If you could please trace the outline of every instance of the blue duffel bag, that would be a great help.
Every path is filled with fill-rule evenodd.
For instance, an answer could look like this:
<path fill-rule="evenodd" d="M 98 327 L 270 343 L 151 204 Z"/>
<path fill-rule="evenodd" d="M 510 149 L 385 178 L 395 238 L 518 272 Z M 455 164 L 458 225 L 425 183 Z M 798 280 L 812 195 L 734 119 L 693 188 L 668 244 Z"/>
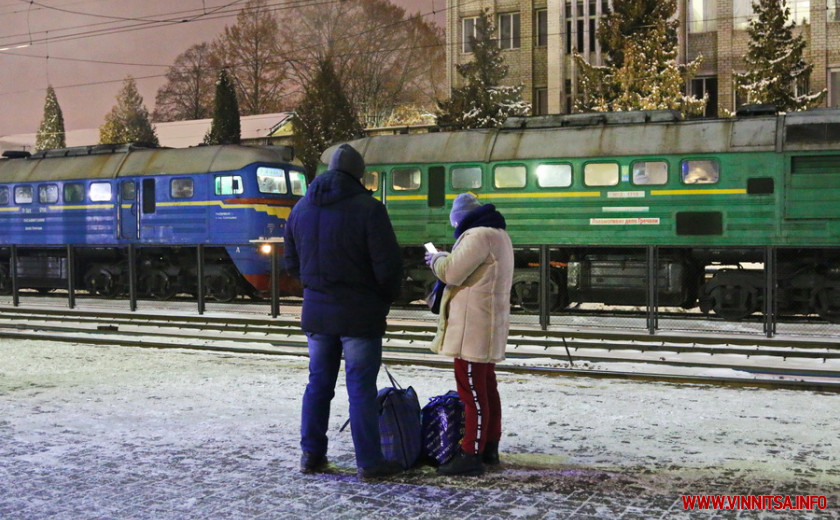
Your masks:
<path fill-rule="evenodd" d="M 440 465 L 446 464 L 458 452 L 464 433 L 464 405 L 456 391 L 450 391 L 446 394 L 430 398 L 429 402 L 422 410 L 423 455 L 430 463 Z"/>
<path fill-rule="evenodd" d="M 386 367 L 386 372 L 392 384 L 391 387 L 380 389 L 377 396 L 377 401 L 379 405 L 379 423 L 382 451 L 386 460 L 399 462 L 404 469 L 414 466 L 421 454 L 421 412 L 417 395 L 413 387 L 402 388 L 393 377 Z"/>

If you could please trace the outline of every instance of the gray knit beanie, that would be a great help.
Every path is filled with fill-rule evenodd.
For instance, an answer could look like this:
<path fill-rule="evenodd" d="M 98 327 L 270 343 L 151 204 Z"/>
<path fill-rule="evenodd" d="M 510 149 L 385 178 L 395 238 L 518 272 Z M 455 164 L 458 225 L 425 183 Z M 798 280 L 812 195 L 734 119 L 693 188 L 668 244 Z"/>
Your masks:
<path fill-rule="evenodd" d="M 365 163 L 360 153 L 349 144 L 341 144 L 334 152 L 329 163 L 329 169 L 342 171 L 349 174 L 357 179 L 361 179 L 365 170 Z"/>
<path fill-rule="evenodd" d="M 457 227 L 470 212 L 481 206 L 481 204 L 473 193 L 466 192 L 460 194 L 455 198 L 450 215 L 450 221 L 453 227 Z"/>

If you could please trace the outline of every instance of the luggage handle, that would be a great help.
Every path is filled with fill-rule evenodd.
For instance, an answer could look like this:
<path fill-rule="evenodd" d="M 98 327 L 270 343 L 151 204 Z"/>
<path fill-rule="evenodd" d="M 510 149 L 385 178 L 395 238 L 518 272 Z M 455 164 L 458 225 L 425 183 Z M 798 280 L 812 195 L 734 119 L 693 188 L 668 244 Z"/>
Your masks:
<path fill-rule="evenodd" d="M 395 379 L 388 369 L 386 365 L 382 364 L 381 366 L 385 369 L 386 374 L 387 374 L 392 385 L 395 389 L 404 390 Z M 340 433 L 344 431 L 350 422 L 349 417 L 339 430 Z"/>

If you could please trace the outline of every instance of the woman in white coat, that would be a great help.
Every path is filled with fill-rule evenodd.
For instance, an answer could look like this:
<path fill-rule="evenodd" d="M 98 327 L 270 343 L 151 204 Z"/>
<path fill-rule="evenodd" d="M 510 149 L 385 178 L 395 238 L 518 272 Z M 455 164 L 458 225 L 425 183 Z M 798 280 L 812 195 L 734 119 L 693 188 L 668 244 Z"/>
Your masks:
<path fill-rule="evenodd" d="M 439 473 L 447 475 L 478 475 L 484 472 L 484 464 L 498 464 L 498 444 L 501 437 L 501 405 L 496 383 L 495 364 L 504 360 L 509 328 L 510 293 L 514 264 L 513 249 L 504 218 L 492 204 L 482 205 L 472 193 L 462 193 L 455 199 L 450 217 L 456 240 L 451 253 L 442 252 L 426 254 L 426 260 L 437 278 L 446 284 L 442 297 L 437 332 L 431 350 L 455 358 L 454 367 L 458 393 L 465 406 L 465 432 L 460 451 L 452 460 L 438 469 Z"/>

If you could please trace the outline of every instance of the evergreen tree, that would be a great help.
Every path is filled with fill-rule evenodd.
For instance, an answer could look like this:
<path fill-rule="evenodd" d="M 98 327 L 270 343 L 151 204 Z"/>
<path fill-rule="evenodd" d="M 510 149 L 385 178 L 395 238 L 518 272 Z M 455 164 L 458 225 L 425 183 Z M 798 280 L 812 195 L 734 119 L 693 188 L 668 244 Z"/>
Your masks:
<path fill-rule="evenodd" d="M 701 62 L 700 57 L 687 65 L 677 64 L 676 23 L 671 19 L 676 9 L 675 0 L 664 0 L 653 2 L 649 0 L 615 0 L 612 11 L 599 24 L 599 39 L 607 52 L 606 66 L 598 67 L 591 65 L 580 55 L 575 52 L 575 61 L 580 72 L 579 79 L 580 96 L 575 100 L 575 108 L 580 112 L 671 109 L 678 110 L 685 116 L 702 114 L 705 108 L 706 99 L 698 99 L 683 93 L 686 82 L 696 74 Z"/>
<path fill-rule="evenodd" d="M 508 72 L 508 67 L 504 65 L 500 47 L 493 37 L 495 29 L 489 10 L 485 10 L 476 22 L 476 35 L 472 42 L 473 60 L 456 66 L 458 74 L 464 79 L 465 85 L 460 88 L 453 89 L 450 99 L 438 103 L 437 125 L 459 129 L 500 127 L 509 116 L 529 115 L 531 108 L 530 104 L 522 100 L 522 86 L 505 86 L 501 85 Z"/>
<path fill-rule="evenodd" d="M 44 116 L 37 133 L 36 140 L 35 149 L 39 151 L 47 149 L 62 148 L 66 147 L 65 134 L 65 129 L 62 111 L 59 104 L 53 87 L 48 85 L 44 109 Z"/>
<path fill-rule="evenodd" d="M 619 68 L 624 65 L 625 55 L 625 45 L 628 38 L 632 38 L 649 30 L 658 32 L 664 31 L 665 35 L 664 40 L 668 49 L 677 46 L 677 29 L 680 22 L 675 18 L 676 6 L 675 0 L 637 0 L 627 1 L 618 0 L 613 3 L 613 9 L 605 14 L 599 25 L 597 35 L 602 51 L 605 55 L 605 63 L 609 66 Z"/>
<path fill-rule="evenodd" d="M 333 67 L 333 62 L 329 57 L 321 60 L 319 69 L 311 83 L 306 86 L 303 99 L 296 110 L 294 143 L 297 155 L 302 162 L 310 179 L 314 177 L 321 153 L 333 143 L 360 137 L 363 133 L 363 129 L 354 110 L 347 97 Z"/>
<path fill-rule="evenodd" d="M 235 89 L 226 71 L 223 69 L 216 84 L 216 89 L 212 125 L 204 139 L 204 144 L 239 144 L 241 140 L 240 116 Z"/>
<path fill-rule="evenodd" d="M 747 72 L 735 75 L 739 93 L 745 97 L 748 103 L 773 104 L 779 110 L 784 112 L 802 110 L 815 106 L 821 102 L 826 94 L 826 90 L 816 93 L 811 93 L 809 87 L 810 75 L 814 64 L 807 64 L 802 57 L 806 43 L 802 35 L 794 36 L 795 21 L 790 18 L 790 11 L 785 0 L 759 0 L 752 3 L 753 10 L 757 16 L 751 20 L 747 29 L 750 39 L 746 60 Z M 788 18 L 791 22 L 786 25 Z"/>
<path fill-rule="evenodd" d="M 124 82 L 124 85 L 117 97 L 117 103 L 106 117 L 105 122 L 100 129 L 100 144 L 116 144 L 138 142 L 158 145 L 159 141 L 150 120 L 149 112 L 143 104 L 143 99 L 137 90 L 136 81 L 129 75 Z"/>

